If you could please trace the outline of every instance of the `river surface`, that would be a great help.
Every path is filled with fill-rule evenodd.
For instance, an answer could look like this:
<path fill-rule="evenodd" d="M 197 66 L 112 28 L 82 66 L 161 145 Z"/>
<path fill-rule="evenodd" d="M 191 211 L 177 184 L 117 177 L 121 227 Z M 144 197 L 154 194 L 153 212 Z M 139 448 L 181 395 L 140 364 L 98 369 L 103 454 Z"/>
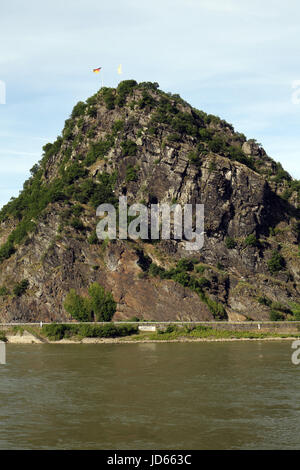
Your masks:
<path fill-rule="evenodd" d="M 240 342 L 149 344 L 7 345 L 7 364 L 0 367 L 0 449 L 233 449 L 298 449 L 300 442 L 300 367 L 291 363 L 291 341 L 269 342 Z"/>

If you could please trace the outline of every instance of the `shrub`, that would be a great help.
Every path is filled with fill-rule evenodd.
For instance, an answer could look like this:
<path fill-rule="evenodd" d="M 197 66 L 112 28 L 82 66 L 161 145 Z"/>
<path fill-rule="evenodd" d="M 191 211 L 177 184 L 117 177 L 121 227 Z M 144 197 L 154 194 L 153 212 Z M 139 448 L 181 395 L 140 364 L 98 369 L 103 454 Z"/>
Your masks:
<path fill-rule="evenodd" d="M 213 315 L 216 320 L 226 320 L 227 318 L 227 314 L 225 309 L 223 305 L 209 298 L 206 298 L 206 302 L 208 306 L 209 309 Z"/>
<path fill-rule="evenodd" d="M 115 120 L 112 126 L 112 129 L 113 135 L 117 134 L 118 132 L 124 129 L 124 121 L 122 120 Z"/>
<path fill-rule="evenodd" d="M 94 129 L 90 129 L 87 133 L 87 137 L 90 139 L 95 137 L 96 135 L 96 130 Z M 84 158 L 80 158 L 81 160 Z"/>
<path fill-rule="evenodd" d="M 133 165 L 128 165 L 126 168 L 126 173 L 125 178 L 126 182 L 135 181 L 137 181 L 138 178 L 137 173 L 137 168 L 132 166 Z"/>
<path fill-rule="evenodd" d="M 77 186 L 75 188 L 73 194 L 75 199 L 82 203 L 88 203 L 91 197 L 94 192 L 96 186 L 92 179 L 86 179 Z"/>
<path fill-rule="evenodd" d="M 128 139 L 122 142 L 121 141 L 122 155 L 123 156 L 135 156 L 137 152 L 137 146 L 135 142 L 131 140 Z"/>
<path fill-rule="evenodd" d="M 86 169 L 85 169 L 80 166 L 78 162 L 75 162 L 67 167 L 67 169 L 63 169 L 61 170 L 62 178 L 62 182 L 65 184 L 69 185 L 80 178 L 85 176 L 87 172 Z"/>
<path fill-rule="evenodd" d="M 159 276 L 160 276 L 165 272 L 164 268 L 161 267 L 156 265 L 155 263 L 151 263 L 149 269 L 149 275 L 154 277 Z"/>
<path fill-rule="evenodd" d="M 211 140 L 212 139 L 213 131 L 209 129 L 203 128 L 201 129 L 200 129 L 198 133 L 201 140 L 205 142 L 207 142 Z"/>
<path fill-rule="evenodd" d="M 7 342 L 7 338 L 5 333 L 4 331 L 0 331 L 0 341 L 5 342 Z"/>
<path fill-rule="evenodd" d="M 179 134 L 175 133 L 172 133 L 167 136 L 167 141 L 171 143 L 172 142 L 179 142 L 181 140 L 181 136 Z"/>
<path fill-rule="evenodd" d="M 80 214 L 84 211 L 83 207 L 79 204 L 76 204 L 72 206 L 71 210 L 74 216 L 76 217 L 80 216 Z"/>
<path fill-rule="evenodd" d="M 85 230 L 85 226 L 84 225 L 80 219 L 76 217 L 73 217 L 73 218 L 70 223 L 71 226 L 75 229 L 81 231 Z"/>
<path fill-rule="evenodd" d="M 293 316 L 293 320 L 300 321 L 300 304 L 298 303 L 295 303 L 291 304 L 291 311 Z"/>
<path fill-rule="evenodd" d="M 0 248 L 0 263 L 9 258 L 15 251 L 15 249 L 12 242 L 8 241 L 7 242 L 3 244 Z"/>
<path fill-rule="evenodd" d="M 117 175 L 115 172 L 111 174 L 104 172 L 98 175 L 98 184 L 94 184 L 91 196 L 89 200 L 90 204 L 96 209 L 100 204 L 105 203 L 109 203 L 113 205 L 117 204 L 118 200 L 114 194 L 113 189 L 116 183 Z"/>
<path fill-rule="evenodd" d="M 114 144 L 114 140 L 112 136 L 111 135 L 107 135 L 105 140 L 102 139 L 95 143 L 91 143 L 89 150 L 85 159 L 84 162 L 87 166 L 89 166 L 96 162 L 99 159 L 103 159 L 103 158 L 109 151 Z"/>
<path fill-rule="evenodd" d="M 280 162 L 276 163 L 276 174 L 274 178 L 274 181 L 278 183 L 285 181 L 283 180 L 291 181 L 292 179 L 288 172 L 284 170 L 281 164 Z"/>
<path fill-rule="evenodd" d="M 26 291 L 29 286 L 29 281 L 26 279 L 25 279 L 20 282 L 16 284 L 15 285 L 13 289 L 13 293 L 15 296 L 20 297 Z"/>
<path fill-rule="evenodd" d="M 188 287 L 190 284 L 190 277 L 188 273 L 184 272 L 178 272 L 180 273 L 173 274 L 171 278 L 176 282 L 177 282 L 185 287 Z"/>
<path fill-rule="evenodd" d="M 109 88 L 105 87 L 106 88 L 102 88 L 101 93 L 102 91 L 103 98 L 107 109 L 110 110 L 114 109 L 115 105 L 115 93 L 113 88 Z"/>
<path fill-rule="evenodd" d="M 120 82 L 117 88 L 117 93 L 116 104 L 120 107 L 124 106 L 127 96 L 132 93 L 133 89 L 137 86 L 137 82 L 134 80 L 126 80 L 121 82 Z"/>
<path fill-rule="evenodd" d="M 94 106 L 89 106 L 87 112 L 88 116 L 92 118 L 96 118 L 97 116 L 97 108 Z"/>
<path fill-rule="evenodd" d="M 200 274 L 203 274 L 206 268 L 204 267 L 206 266 L 200 265 L 199 265 L 195 267 L 195 271 Z"/>
<path fill-rule="evenodd" d="M 171 124 L 174 131 L 179 133 L 180 134 L 188 134 L 193 136 L 196 137 L 198 133 L 198 129 L 194 118 L 191 114 L 182 112 L 178 112 L 174 118 L 172 120 Z"/>
<path fill-rule="evenodd" d="M 235 248 L 237 244 L 234 238 L 228 237 L 225 240 L 225 244 L 228 249 L 233 249 Z"/>
<path fill-rule="evenodd" d="M 75 118 L 84 115 L 86 107 L 86 104 L 84 102 L 80 101 L 74 106 L 71 116 L 71 118 Z"/>
<path fill-rule="evenodd" d="M 192 260 L 187 259 L 183 258 L 178 261 L 176 267 L 177 270 L 182 272 L 185 271 L 193 271 L 194 267 L 194 264 Z"/>
<path fill-rule="evenodd" d="M 178 331 L 178 326 L 176 325 L 171 325 L 173 324 L 169 325 L 166 328 L 164 332 L 166 333 L 170 333 Z"/>
<path fill-rule="evenodd" d="M 285 319 L 284 315 L 281 313 L 277 311 L 273 310 L 271 310 L 270 315 L 270 320 L 273 321 L 281 321 Z"/>
<path fill-rule="evenodd" d="M 244 241 L 245 246 L 256 247 L 260 246 L 259 245 L 259 242 L 255 235 L 253 234 L 249 234 Z"/>
<path fill-rule="evenodd" d="M 148 93 L 145 91 L 143 91 L 142 96 L 138 103 L 140 109 L 143 109 L 147 107 L 152 108 L 157 104 L 156 100 Z"/>
<path fill-rule="evenodd" d="M 204 277 L 201 277 L 197 279 L 194 279 L 195 284 L 195 288 L 201 289 L 201 290 L 205 288 L 209 288 L 211 284 L 209 280 L 208 279 Z"/>
<path fill-rule="evenodd" d="M 0 289 L 0 296 L 4 297 L 5 296 L 9 295 L 9 291 L 5 286 L 1 286 Z"/>
<path fill-rule="evenodd" d="M 214 136 L 213 139 L 208 142 L 208 147 L 211 152 L 215 153 L 219 153 L 225 150 L 225 144 L 224 140 L 220 137 L 218 136 Z"/>
<path fill-rule="evenodd" d="M 211 161 L 210 160 L 209 165 L 208 169 L 209 173 L 210 174 L 215 171 L 216 171 L 217 167 L 215 161 Z"/>
<path fill-rule="evenodd" d="M 199 156 L 198 152 L 194 151 L 195 152 L 189 152 L 187 156 L 190 162 L 196 165 L 200 166 L 202 161 L 201 162 L 200 154 Z"/>
<path fill-rule="evenodd" d="M 269 298 L 265 296 L 262 296 L 257 299 L 258 303 L 261 303 L 259 304 L 264 305 L 270 307 L 272 303 L 272 302 Z"/>
<path fill-rule="evenodd" d="M 73 335 L 77 335 L 83 337 L 90 337 L 94 338 L 101 337 L 116 337 L 127 336 L 132 334 L 136 334 L 138 330 L 137 326 L 133 325 L 126 324 L 118 326 L 114 325 L 102 325 L 78 324 L 71 325 L 61 324 L 53 324 L 48 325 L 44 325 L 42 330 L 45 335 L 51 340 L 57 341 L 62 339 L 65 337 L 69 337 Z"/>
<path fill-rule="evenodd" d="M 88 238 L 88 243 L 91 244 L 96 244 L 98 243 L 98 239 L 96 231 L 94 230 Z"/>
<path fill-rule="evenodd" d="M 68 327 L 68 325 L 53 323 L 52 324 L 44 325 L 42 328 L 43 333 L 51 340 L 56 341 L 63 339 L 65 335 L 65 333 Z"/>
<path fill-rule="evenodd" d="M 268 264 L 268 268 L 271 274 L 274 274 L 284 269 L 286 265 L 285 259 L 283 257 L 278 251 L 274 250 L 270 259 L 267 264 Z"/>

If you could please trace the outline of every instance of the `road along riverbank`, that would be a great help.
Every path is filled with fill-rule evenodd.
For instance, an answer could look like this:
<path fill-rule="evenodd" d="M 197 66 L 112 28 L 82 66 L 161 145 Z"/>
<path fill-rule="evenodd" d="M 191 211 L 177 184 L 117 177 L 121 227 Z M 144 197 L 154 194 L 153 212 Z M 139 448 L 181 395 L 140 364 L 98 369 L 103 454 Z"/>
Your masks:
<path fill-rule="evenodd" d="M 41 325 L 35 324 L 25 324 L 11 325 L 7 324 L 0 326 L 0 340 L 16 344 L 30 344 L 53 343 L 57 344 L 100 343 L 123 343 L 156 342 L 200 342 L 250 340 L 292 340 L 300 337 L 300 327 L 299 322 L 235 323 L 222 322 L 210 323 L 206 322 L 193 323 L 189 322 L 173 323 L 139 323 L 135 322 L 129 323 L 121 322 L 117 323 L 70 323 L 58 324 L 54 323 Z"/>

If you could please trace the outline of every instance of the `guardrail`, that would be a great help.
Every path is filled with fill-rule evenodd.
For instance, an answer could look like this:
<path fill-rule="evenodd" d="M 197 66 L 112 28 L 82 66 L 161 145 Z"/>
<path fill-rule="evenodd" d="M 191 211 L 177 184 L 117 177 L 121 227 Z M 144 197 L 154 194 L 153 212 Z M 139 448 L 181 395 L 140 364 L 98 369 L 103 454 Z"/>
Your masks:
<path fill-rule="evenodd" d="M 216 325 L 255 325 L 259 324 L 264 325 L 281 325 L 300 326 L 300 321 L 243 321 L 245 322 L 239 321 L 137 321 L 124 320 L 122 321 L 100 322 L 74 322 L 63 321 L 45 322 L 8 322 L 0 323 L 0 326 L 38 326 L 42 323 L 42 325 L 57 324 L 75 324 L 82 323 L 95 325 L 96 324 L 102 325 L 105 324 L 122 324 L 126 323 L 139 324 L 149 325 L 154 324 L 154 325 L 163 324 L 178 324 L 176 325 L 185 324 L 190 324 L 209 325 L 207 326 Z"/>

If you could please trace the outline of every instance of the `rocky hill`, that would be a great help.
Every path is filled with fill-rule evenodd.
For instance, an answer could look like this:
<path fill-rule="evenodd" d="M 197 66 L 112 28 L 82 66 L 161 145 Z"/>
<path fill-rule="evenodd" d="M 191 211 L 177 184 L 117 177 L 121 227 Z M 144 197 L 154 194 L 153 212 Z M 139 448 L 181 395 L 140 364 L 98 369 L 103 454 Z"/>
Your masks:
<path fill-rule="evenodd" d="M 70 318 L 64 307 L 65 296 L 72 288 L 84 297 L 92 283 L 96 282 L 112 293 L 117 306 L 113 319 L 128 319 L 132 317 L 148 320 L 196 320 L 293 319 L 299 315 L 300 287 L 299 238 L 300 234 L 299 207 L 300 182 L 295 180 L 277 163 L 273 161 L 256 141 L 247 139 L 224 120 L 193 108 L 178 96 L 162 92 L 156 83 L 139 83 L 131 80 L 120 83 L 117 89 L 103 88 L 85 102 L 78 102 L 60 135 L 53 144 L 44 145 L 42 160 L 35 165 L 18 198 L 12 199 L 0 212 L 0 320 L 5 321 L 65 320 Z M 102 202 L 111 202 L 117 207 L 119 195 L 126 195 L 129 203 L 201 203 L 205 205 L 205 242 L 202 250 L 191 253 L 186 252 L 181 241 L 169 240 L 131 240 L 99 241 L 96 235 L 96 209 Z"/>

